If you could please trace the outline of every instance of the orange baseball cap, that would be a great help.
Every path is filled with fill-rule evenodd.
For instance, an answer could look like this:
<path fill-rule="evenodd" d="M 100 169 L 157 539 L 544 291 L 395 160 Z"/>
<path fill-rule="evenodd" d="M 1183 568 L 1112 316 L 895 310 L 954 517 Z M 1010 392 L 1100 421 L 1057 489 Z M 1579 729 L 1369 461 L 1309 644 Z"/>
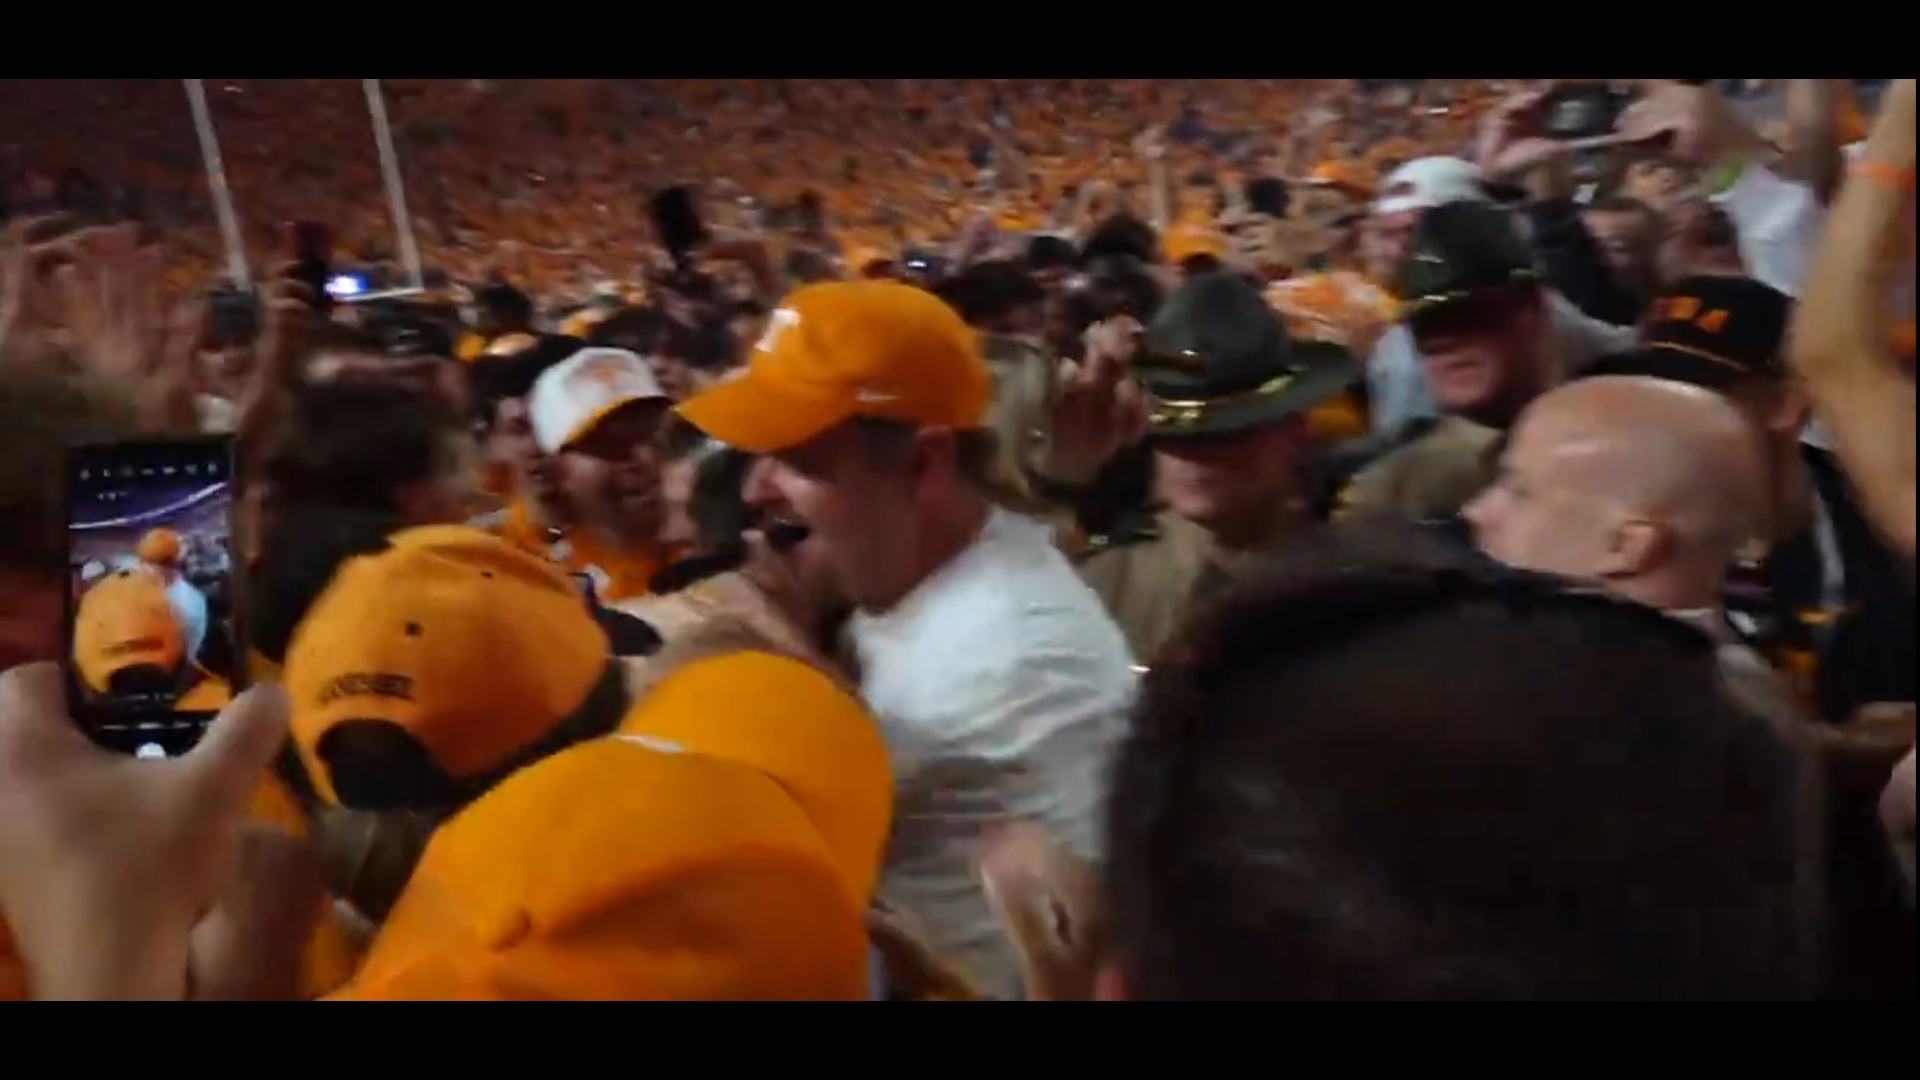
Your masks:
<path fill-rule="evenodd" d="M 139 542 L 136 549 L 137 557 L 145 562 L 161 566 L 172 566 L 178 562 L 182 553 L 182 541 L 176 532 L 166 528 L 155 528 L 146 533 Z"/>
<path fill-rule="evenodd" d="M 160 576 L 148 568 L 119 569 L 93 584 L 80 599 L 74 625 L 74 664 L 84 684 L 96 693 L 107 690 L 114 675 L 130 668 L 148 666 L 170 672 L 177 669 L 185 657 L 185 637 Z"/>
<path fill-rule="evenodd" d="M 858 725 L 872 726 L 852 698 L 805 665 L 745 654 L 703 662 L 664 679 L 627 718 L 620 735 L 583 743 L 516 773 L 438 829 L 343 1000 L 865 1000 L 869 988 L 864 885 L 878 876 L 891 802 L 891 779 Z M 851 751 L 845 771 L 835 775 L 836 752 Z"/>
<path fill-rule="evenodd" d="M 748 766 L 778 782 L 818 829 L 846 881 L 850 895 L 863 903 L 876 887 L 893 806 L 893 779 L 887 748 L 874 720 L 854 694 L 800 661 L 766 652 L 745 651 L 700 661 L 675 672 L 650 689 L 622 723 L 622 735 Z"/>
<path fill-rule="evenodd" d="M 1164 256 L 1169 263 L 1177 266 L 1191 259 L 1203 257 L 1222 259 L 1227 255 L 1228 248 L 1225 238 L 1215 229 L 1202 225 L 1187 224 L 1174 226 L 1165 233 L 1162 244 Z"/>
<path fill-rule="evenodd" d="M 845 261 L 847 268 L 855 274 L 865 277 L 871 276 L 877 271 L 895 262 L 896 258 L 880 248 L 869 246 L 859 246 L 852 249 Z"/>
<path fill-rule="evenodd" d="M 396 533 L 388 550 L 348 561 L 310 610 L 294 637 L 285 660 L 284 683 L 292 703 L 291 733 L 317 789 L 328 801 L 369 809 L 387 809 L 388 797 L 343 792 L 329 760 L 329 742 L 345 724 L 389 724 L 407 734 L 441 773 L 456 783 L 488 778 L 561 726 L 604 704 L 609 679 L 619 689 L 606 730 L 612 730 L 626 704 L 608 642 L 571 578 L 547 560 L 468 526 L 437 526 Z"/>
<path fill-rule="evenodd" d="M 679 406 L 679 415 L 712 438 L 749 453 L 774 453 L 800 445 L 857 416 L 922 426 L 967 430 L 984 427 L 992 399 L 991 377 L 972 329 L 942 300 L 918 288 L 894 282 L 862 281 L 821 284 L 797 290 L 770 318 L 767 331 L 745 369 Z"/>

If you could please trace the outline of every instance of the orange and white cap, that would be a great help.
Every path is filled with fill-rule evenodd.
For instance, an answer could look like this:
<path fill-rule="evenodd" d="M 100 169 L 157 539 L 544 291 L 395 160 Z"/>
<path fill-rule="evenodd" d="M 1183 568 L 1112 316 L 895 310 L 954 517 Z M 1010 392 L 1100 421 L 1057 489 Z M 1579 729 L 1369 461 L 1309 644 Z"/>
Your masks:
<path fill-rule="evenodd" d="M 634 402 L 664 400 L 668 397 L 646 362 L 631 351 L 607 348 L 587 348 L 540 374 L 529 397 L 529 417 L 535 441 L 544 453 L 558 453 L 582 438 L 610 414 Z"/>
<path fill-rule="evenodd" d="M 841 423 L 859 417 L 956 430 L 983 428 L 992 402 L 991 375 L 979 347 L 978 338 L 954 310 L 932 294 L 904 284 L 864 280 L 816 285 L 796 291 L 770 319 L 769 329 L 743 370 L 680 405 L 680 416 L 712 438 L 750 453 L 775 453 L 801 445 Z"/>
<path fill-rule="evenodd" d="M 1388 215 L 1425 210 L 1458 202 L 1484 202 L 1489 201 L 1480 171 L 1472 163 L 1459 158 L 1429 157 L 1407 163 L 1387 177 L 1381 187 L 1379 200 L 1373 208 L 1375 214 Z"/>

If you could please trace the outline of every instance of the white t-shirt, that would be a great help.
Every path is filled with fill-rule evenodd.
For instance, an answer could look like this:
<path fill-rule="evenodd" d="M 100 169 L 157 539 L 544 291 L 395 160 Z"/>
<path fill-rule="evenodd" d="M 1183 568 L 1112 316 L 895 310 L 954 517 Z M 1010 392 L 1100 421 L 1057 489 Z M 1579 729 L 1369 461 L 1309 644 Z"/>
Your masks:
<path fill-rule="evenodd" d="M 896 775 L 896 810 L 880 893 L 885 902 L 922 923 L 932 946 L 970 970 L 993 996 L 1018 997 L 1022 989 L 1018 963 L 987 905 L 973 865 L 984 833 L 995 824 L 1034 821 L 1067 847 L 1096 858 L 1110 749 L 1121 734 L 1136 684 L 1127 642 L 1102 605 L 1058 551 L 1043 523 L 996 510 L 976 543 L 885 615 L 856 615 L 850 630 L 861 668 L 863 696 L 880 723 Z"/>
<path fill-rule="evenodd" d="M 1781 178 L 1763 166 L 1754 163 L 1745 167 L 1734 184 L 1711 198 L 1726 215 L 1738 234 L 1741 254 L 1749 274 L 1756 280 L 1796 298 L 1800 295 L 1803 278 L 1824 229 L 1826 213 L 1812 189 L 1803 184 Z"/>
<path fill-rule="evenodd" d="M 1749 273 L 1757 280 L 1798 299 L 1805 276 L 1822 240 L 1828 212 L 1809 186 L 1780 177 L 1762 165 L 1748 165 L 1733 185 L 1712 200 L 1724 211 L 1739 235 L 1742 256 Z M 1915 308 L 1913 276 L 1909 275 L 1895 286 L 1894 310 L 1910 319 Z M 1822 449 L 1831 449 L 1829 438 L 1816 417 L 1802 438 L 1806 443 Z M 1855 144 L 1847 148 L 1848 157 L 1856 157 L 1865 144 Z"/>

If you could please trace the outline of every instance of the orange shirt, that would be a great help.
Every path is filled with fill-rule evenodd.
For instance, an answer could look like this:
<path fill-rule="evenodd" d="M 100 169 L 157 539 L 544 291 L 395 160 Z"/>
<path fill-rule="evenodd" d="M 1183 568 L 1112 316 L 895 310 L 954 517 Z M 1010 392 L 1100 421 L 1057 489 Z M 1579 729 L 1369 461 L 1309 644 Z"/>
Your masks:
<path fill-rule="evenodd" d="M 515 499 L 504 511 L 475 522 L 478 527 L 528 553 L 547 557 L 571 573 L 589 575 L 594 581 L 597 595 L 602 601 L 612 603 L 648 596 L 650 581 L 663 564 L 658 559 L 649 557 L 636 558 L 595 545 L 582 533 L 576 532 L 555 538 L 553 532 L 535 525 L 522 503 Z"/>

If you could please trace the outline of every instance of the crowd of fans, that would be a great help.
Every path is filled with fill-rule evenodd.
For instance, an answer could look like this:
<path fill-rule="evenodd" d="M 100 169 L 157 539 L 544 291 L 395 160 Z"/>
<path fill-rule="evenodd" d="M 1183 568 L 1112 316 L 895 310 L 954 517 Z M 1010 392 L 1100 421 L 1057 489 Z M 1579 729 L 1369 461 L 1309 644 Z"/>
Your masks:
<path fill-rule="evenodd" d="M 0 895 L 0 999 L 1907 999 L 1914 993 L 1914 81 L 1903 80 L 382 80 L 428 288 L 356 303 L 328 295 L 334 271 L 404 283 L 364 87 L 355 80 L 204 80 L 257 289 L 231 289 L 197 138 L 177 80 L 71 80 L 0 87 L 10 225 L 0 265 Z M 217 651 L 177 657 L 232 699 L 189 754 L 139 762 L 94 745 L 62 696 L 74 559 L 64 531 L 63 454 L 100 441 L 187 432 L 233 439 L 241 479 Z M 187 552 L 100 569 L 160 611 Z M 101 640 L 90 683 L 143 678 L 141 643 Z"/>
<path fill-rule="evenodd" d="M 1353 160 L 1374 177 L 1425 152 L 1457 153 L 1471 140 L 1475 116 L 1505 85 L 1504 81 L 1208 80 L 381 80 L 425 264 L 459 281 L 476 282 L 503 268 L 539 295 L 580 300 L 600 280 L 633 277 L 651 261 L 645 193 L 674 182 L 704 185 L 716 224 L 747 228 L 797 216 L 812 192 L 842 248 L 935 250 L 984 209 L 1008 230 L 1040 230 L 1069 211 L 1083 187 L 1111 187 L 1111 199 L 1143 199 L 1146 175 L 1133 149 L 1141 134 L 1160 124 L 1174 129 L 1169 166 L 1215 196 L 1268 169 L 1304 174 L 1323 160 Z M 50 200 L 73 171 L 103 187 L 102 202 L 135 192 L 146 213 L 167 225 L 181 278 L 195 280 L 226 269 L 191 115 L 179 80 L 64 80 L 6 96 L 0 128 L 8 133 L 0 174 L 17 177 L 14 206 Z M 283 222 L 315 217 L 334 226 L 344 251 L 365 263 L 395 259 L 395 237 L 361 80 L 206 80 L 212 121 L 255 266 L 274 260 Z M 1032 166 L 1031 176 L 995 178 L 1010 149 Z M 1277 131 L 1269 117 L 1293 118 Z"/>

